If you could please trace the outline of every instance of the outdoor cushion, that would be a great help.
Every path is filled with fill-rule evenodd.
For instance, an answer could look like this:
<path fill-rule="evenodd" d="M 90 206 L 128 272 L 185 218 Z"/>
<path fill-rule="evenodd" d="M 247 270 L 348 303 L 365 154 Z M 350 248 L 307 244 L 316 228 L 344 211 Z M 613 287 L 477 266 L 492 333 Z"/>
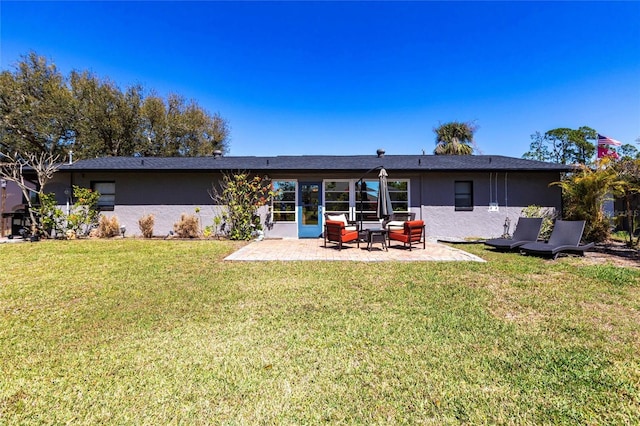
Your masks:
<path fill-rule="evenodd" d="M 423 248 L 427 247 L 424 234 L 425 230 L 425 226 L 423 220 L 415 220 L 413 221 L 405 221 L 403 227 L 403 232 L 389 232 L 388 235 L 390 245 L 391 240 L 395 240 L 403 242 L 405 247 L 408 243 L 408 245 L 411 252 L 413 243 L 423 242 Z"/>
<path fill-rule="evenodd" d="M 358 226 L 350 225 L 347 219 L 345 214 L 339 214 L 335 215 L 331 214 L 327 214 L 326 216 L 326 220 L 336 221 L 343 222 L 345 226 L 345 229 L 349 231 L 356 231 Z"/>
<path fill-rule="evenodd" d="M 400 221 L 394 220 L 386 223 L 386 227 L 389 232 L 403 232 L 404 226 L 405 221 Z"/>

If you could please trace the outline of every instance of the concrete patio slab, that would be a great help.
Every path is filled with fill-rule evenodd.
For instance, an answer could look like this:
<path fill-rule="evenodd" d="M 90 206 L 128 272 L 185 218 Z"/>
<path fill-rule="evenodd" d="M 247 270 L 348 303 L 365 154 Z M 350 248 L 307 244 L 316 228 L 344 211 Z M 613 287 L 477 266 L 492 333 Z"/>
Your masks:
<path fill-rule="evenodd" d="M 293 239 L 271 240 L 267 239 L 262 241 L 255 241 L 245 246 L 224 259 L 230 261 L 340 261 L 373 262 L 396 261 L 400 262 L 425 261 L 465 261 L 486 262 L 479 257 L 459 249 L 442 244 L 435 241 L 427 241 L 425 250 L 420 246 L 410 251 L 399 244 L 391 247 L 386 251 L 381 248 L 381 244 L 375 244 L 371 251 L 366 250 L 366 243 L 361 243 L 358 249 L 355 244 L 344 244 L 342 250 L 338 250 L 336 244 L 330 243 L 325 249 L 323 239 Z"/>

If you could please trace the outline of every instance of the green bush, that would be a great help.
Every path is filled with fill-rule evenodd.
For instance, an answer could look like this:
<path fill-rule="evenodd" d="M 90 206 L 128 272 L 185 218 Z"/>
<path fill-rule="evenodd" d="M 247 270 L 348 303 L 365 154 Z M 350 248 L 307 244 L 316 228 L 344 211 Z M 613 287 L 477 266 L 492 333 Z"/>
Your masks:
<path fill-rule="evenodd" d="M 231 175 L 227 174 L 223 175 L 223 179 L 220 191 L 214 186 L 210 193 L 211 198 L 219 205 L 225 208 L 222 218 L 223 224 L 219 227 L 216 223 L 216 229 L 224 229 L 231 240 L 249 240 L 262 229 L 260 218 L 257 214 L 259 208 L 269 203 L 274 194 L 270 179 L 266 176 L 252 176 L 246 172 Z"/>
<path fill-rule="evenodd" d="M 607 200 L 618 184 L 617 174 L 613 168 L 606 166 L 606 161 L 594 169 L 584 166 L 580 166 L 579 170 L 565 177 L 562 181 L 553 183 L 562 188 L 564 204 L 564 217 L 568 220 L 586 220 L 583 240 L 598 242 L 608 240 L 610 233 L 611 223 L 609 218 L 605 215 L 602 207 L 605 200 Z"/>
<path fill-rule="evenodd" d="M 540 240 L 541 239 L 547 240 L 550 236 L 554 225 L 554 221 L 557 215 L 554 210 L 536 205 L 529 205 L 522 210 L 521 215 L 528 218 L 541 218 L 543 219 L 539 236 Z"/>
<path fill-rule="evenodd" d="M 54 234 L 59 238 L 65 238 L 69 236 L 87 236 L 91 230 L 98 224 L 98 200 L 101 194 L 88 188 L 84 188 L 77 186 L 73 186 L 73 196 L 74 202 L 69 208 L 69 212 L 67 215 L 57 204 L 54 193 L 40 195 L 41 206 L 38 211 L 40 216 L 44 232 L 50 236 Z"/>

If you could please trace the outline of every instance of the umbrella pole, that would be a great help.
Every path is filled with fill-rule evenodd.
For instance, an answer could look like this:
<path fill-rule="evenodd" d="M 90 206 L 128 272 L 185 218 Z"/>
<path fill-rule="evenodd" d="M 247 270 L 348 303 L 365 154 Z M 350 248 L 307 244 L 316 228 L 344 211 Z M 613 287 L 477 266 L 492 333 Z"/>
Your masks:
<path fill-rule="evenodd" d="M 385 167 L 381 165 L 382 166 L 377 166 L 368 170 L 360 177 L 358 181 L 360 185 L 360 221 L 359 232 L 363 231 L 362 230 L 362 225 L 363 219 L 362 221 L 363 213 L 363 180 L 366 175 L 376 170 L 379 170 Z"/>

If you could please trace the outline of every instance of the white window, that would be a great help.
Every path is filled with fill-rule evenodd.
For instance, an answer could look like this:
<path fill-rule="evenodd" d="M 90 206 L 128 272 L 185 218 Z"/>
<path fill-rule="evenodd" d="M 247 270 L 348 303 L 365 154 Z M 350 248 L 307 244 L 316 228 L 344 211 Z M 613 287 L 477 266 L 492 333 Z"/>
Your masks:
<path fill-rule="evenodd" d="M 378 179 L 369 179 L 362 182 L 358 181 L 354 181 L 354 207 L 356 220 L 369 221 L 377 221 L 377 204 L 379 185 Z M 393 212 L 409 212 L 409 180 L 388 180 L 388 186 L 389 194 L 391 201 Z"/>
<path fill-rule="evenodd" d="M 344 213 L 348 219 L 349 218 L 350 202 L 350 180 L 337 180 L 333 181 L 324 181 L 324 197 L 325 211 L 326 213 L 337 214 Z"/>
<path fill-rule="evenodd" d="M 272 181 L 273 189 L 276 193 L 272 203 L 273 222 L 296 222 L 296 181 Z"/>

